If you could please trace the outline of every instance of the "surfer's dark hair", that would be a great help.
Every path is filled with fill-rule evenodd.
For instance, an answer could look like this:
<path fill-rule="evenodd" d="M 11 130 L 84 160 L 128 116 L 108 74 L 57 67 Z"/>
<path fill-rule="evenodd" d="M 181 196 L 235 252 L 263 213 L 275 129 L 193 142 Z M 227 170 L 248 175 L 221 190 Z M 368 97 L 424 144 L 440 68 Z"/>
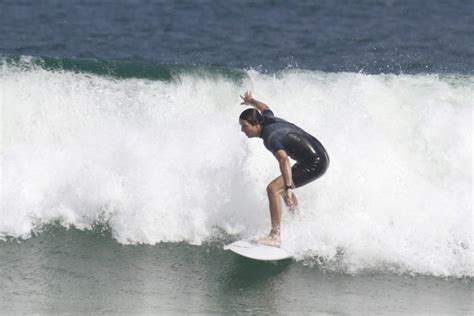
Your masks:
<path fill-rule="evenodd" d="M 258 125 L 262 125 L 263 121 L 263 117 L 262 116 L 258 110 L 253 108 L 250 108 L 243 111 L 238 119 L 245 120 L 248 122 L 253 126 Z"/>

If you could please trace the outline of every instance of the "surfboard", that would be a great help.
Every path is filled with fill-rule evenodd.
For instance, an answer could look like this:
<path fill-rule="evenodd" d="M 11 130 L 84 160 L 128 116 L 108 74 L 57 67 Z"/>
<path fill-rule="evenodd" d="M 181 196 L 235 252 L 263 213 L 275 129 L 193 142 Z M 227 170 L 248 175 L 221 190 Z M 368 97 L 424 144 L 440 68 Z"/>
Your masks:
<path fill-rule="evenodd" d="M 253 240 L 247 239 L 243 239 L 245 240 L 240 240 L 225 246 L 224 245 L 224 250 L 229 250 L 241 256 L 249 258 L 256 260 L 265 261 L 276 261 L 291 258 L 291 254 L 283 248 L 276 247 L 258 244 Z"/>

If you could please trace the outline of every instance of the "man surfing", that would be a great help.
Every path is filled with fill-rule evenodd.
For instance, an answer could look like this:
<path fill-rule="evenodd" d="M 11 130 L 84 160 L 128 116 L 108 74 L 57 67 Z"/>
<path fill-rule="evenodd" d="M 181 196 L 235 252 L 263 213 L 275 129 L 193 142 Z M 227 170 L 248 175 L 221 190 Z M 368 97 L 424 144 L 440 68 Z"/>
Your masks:
<path fill-rule="evenodd" d="M 267 190 L 271 219 L 271 230 L 268 236 L 257 239 L 258 243 L 277 247 L 281 245 L 280 229 L 282 209 L 280 194 L 291 211 L 297 207 L 297 200 L 293 190 L 314 181 L 325 173 L 329 165 L 329 157 L 324 147 L 316 138 L 297 126 L 280 118 L 276 117 L 267 105 L 253 98 L 251 92 L 246 92 L 242 98 L 242 104 L 254 107 L 242 112 L 239 118 L 241 130 L 249 138 L 259 137 L 263 139 L 264 145 L 274 155 L 278 162 L 281 174 L 267 186 Z M 289 158 L 293 158 L 296 162 L 291 168 Z"/>

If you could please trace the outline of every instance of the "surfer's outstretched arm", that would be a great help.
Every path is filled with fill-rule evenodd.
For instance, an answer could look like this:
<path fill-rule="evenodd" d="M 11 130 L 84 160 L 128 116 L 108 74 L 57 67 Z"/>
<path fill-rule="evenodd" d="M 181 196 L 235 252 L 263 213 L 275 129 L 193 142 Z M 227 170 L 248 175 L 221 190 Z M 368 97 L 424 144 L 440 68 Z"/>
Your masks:
<path fill-rule="evenodd" d="M 265 111 L 265 110 L 269 109 L 269 106 L 264 103 L 253 98 L 253 97 L 250 91 L 248 91 L 244 93 L 244 96 L 239 96 L 241 97 L 243 101 L 241 104 L 249 105 L 254 107 L 260 111 L 261 112 Z"/>

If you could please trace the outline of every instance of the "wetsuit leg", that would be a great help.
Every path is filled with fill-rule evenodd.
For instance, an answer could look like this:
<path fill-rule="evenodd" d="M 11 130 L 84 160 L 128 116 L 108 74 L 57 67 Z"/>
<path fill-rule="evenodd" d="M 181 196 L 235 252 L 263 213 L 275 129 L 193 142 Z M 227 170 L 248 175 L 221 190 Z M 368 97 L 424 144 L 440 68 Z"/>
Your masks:
<path fill-rule="evenodd" d="M 296 163 L 292 168 L 292 174 L 293 182 L 296 188 L 300 187 L 309 183 L 315 180 L 324 175 L 327 169 L 329 164 L 325 161 L 318 157 L 314 161 L 310 162 L 306 162 L 302 164 Z"/>
<path fill-rule="evenodd" d="M 329 165 L 329 158 L 326 151 L 318 140 L 300 135 L 289 134 L 289 137 L 292 144 L 290 151 L 291 151 L 300 158 L 296 164 L 292 168 L 292 176 L 295 187 L 300 187 L 321 177 L 326 171 Z"/>

